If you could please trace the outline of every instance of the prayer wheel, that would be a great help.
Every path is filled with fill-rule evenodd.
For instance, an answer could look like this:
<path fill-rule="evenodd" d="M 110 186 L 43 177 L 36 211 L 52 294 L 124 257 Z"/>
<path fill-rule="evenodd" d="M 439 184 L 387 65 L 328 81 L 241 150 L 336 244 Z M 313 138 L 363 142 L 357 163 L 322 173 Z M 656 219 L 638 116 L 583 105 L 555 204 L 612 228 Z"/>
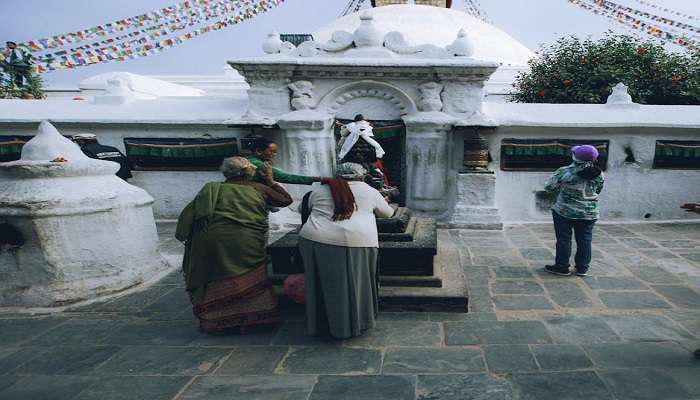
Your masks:
<path fill-rule="evenodd" d="M 476 135 L 465 137 L 464 142 L 463 166 L 469 169 L 487 169 L 489 160 L 488 143 L 488 139 L 477 134 Z"/>

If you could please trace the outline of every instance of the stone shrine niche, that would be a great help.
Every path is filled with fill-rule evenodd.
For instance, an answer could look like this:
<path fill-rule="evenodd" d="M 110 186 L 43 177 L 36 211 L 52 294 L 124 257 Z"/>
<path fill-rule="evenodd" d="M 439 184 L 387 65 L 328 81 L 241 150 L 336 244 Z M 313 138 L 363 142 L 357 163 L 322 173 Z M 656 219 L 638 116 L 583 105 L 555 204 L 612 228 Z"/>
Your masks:
<path fill-rule="evenodd" d="M 281 130 L 284 156 L 282 167 L 290 171 L 311 175 L 328 175 L 332 173 L 335 157 L 334 120 L 351 120 L 357 113 L 373 121 L 403 121 L 405 131 L 401 144 L 401 183 L 407 207 L 435 214 L 444 214 L 448 208 L 451 180 L 452 127 L 456 125 L 493 126 L 494 122 L 487 119 L 482 112 L 483 84 L 498 67 L 498 63 L 472 59 L 473 47 L 465 31 L 454 32 L 454 42 L 447 46 L 408 43 L 401 32 L 386 32 L 376 25 L 371 13 L 361 13 L 359 26 L 354 32 L 336 31 L 328 42 L 306 41 L 297 46 L 281 40 L 278 33 L 271 33 L 263 45 L 266 57 L 233 60 L 228 63 L 243 75 L 250 86 L 248 109 L 241 122 L 253 125 L 278 125 Z"/>
<path fill-rule="evenodd" d="M 396 187 L 398 191 L 397 197 L 393 199 L 400 205 L 405 205 L 405 167 L 406 169 L 405 149 L 406 127 L 402 120 L 373 120 L 365 118 L 372 125 L 374 138 L 382 147 L 386 153 L 381 160 L 390 186 Z M 334 136 L 337 143 L 340 137 L 340 132 L 343 125 L 350 123 L 353 119 L 344 119 L 336 118 L 334 125 Z"/>

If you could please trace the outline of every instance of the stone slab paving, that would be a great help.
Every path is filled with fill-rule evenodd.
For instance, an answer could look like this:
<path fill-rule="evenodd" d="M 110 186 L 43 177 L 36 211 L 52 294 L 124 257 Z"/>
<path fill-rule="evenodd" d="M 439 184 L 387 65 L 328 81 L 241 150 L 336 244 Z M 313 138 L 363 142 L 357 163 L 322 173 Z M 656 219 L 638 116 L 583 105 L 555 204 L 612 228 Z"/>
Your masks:
<path fill-rule="evenodd" d="M 557 277 L 541 271 L 544 263 L 553 261 L 554 236 L 550 224 L 506 226 L 503 231 L 452 230 L 440 237 L 457 245 L 470 296 L 470 313 L 381 313 L 376 328 L 360 338 L 342 341 L 306 336 L 303 309 L 285 303 L 283 321 L 278 327 L 243 335 L 211 336 L 198 332 L 178 271 L 149 287 L 114 299 L 70 308 L 61 313 L 47 314 L 0 310 L 0 399 L 42 400 L 63 399 L 133 400 L 238 399 L 316 399 L 460 399 L 700 399 L 700 362 L 691 353 L 700 346 L 700 224 L 599 225 L 594 234 L 594 258 L 589 277 Z M 172 237 L 173 224 L 160 225 L 162 251 L 175 258 L 183 249 Z"/>

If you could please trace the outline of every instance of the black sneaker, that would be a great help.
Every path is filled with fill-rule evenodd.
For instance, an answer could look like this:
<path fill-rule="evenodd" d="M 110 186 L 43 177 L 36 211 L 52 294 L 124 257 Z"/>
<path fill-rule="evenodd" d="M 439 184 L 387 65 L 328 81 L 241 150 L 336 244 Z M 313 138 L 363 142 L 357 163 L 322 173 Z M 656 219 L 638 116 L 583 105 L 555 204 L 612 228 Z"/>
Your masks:
<path fill-rule="evenodd" d="M 551 265 L 547 265 L 543 268 L 548 272 L 556 275 L 567 276 L 571 275 L 571 273 L 568 266 Z"/>
<path fill-rule="evenodd" d="M 575 269 L 576 271 L 576 275 L 579 276 L 584 277 L 582 276 L 587 276 L 589 268 L 587 267 L 576 267 Z"/>

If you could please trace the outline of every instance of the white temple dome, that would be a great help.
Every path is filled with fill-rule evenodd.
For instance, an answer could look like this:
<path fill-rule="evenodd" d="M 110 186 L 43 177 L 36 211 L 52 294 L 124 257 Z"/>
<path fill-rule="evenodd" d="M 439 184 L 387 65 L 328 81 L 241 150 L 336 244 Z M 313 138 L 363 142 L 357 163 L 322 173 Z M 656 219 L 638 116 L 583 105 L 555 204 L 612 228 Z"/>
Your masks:
<path fill-rule="evenodd" d="M 374 18 L 375 26 L 387 33 L 391 31 L 400 31 L 410 45 L 431 44 L 443 47 L 453 43 L 460 29 L 464 29 L 474 49 L 472 57 L 479 60 L 499 62 L 504 65 L 523 66 L 536 54 L 502 30 L 464 12 L 452 9 L 429 6 L 415 5 L 390 5 L 360 11 L 364 13 L 370 13 Z M 334 32 L 339 30 L 354 32 L 361 22 L 356 12 L 340 18 L 327 25 L 313 35 L 315 40 L 322 42 L 328 41 Z"/>

